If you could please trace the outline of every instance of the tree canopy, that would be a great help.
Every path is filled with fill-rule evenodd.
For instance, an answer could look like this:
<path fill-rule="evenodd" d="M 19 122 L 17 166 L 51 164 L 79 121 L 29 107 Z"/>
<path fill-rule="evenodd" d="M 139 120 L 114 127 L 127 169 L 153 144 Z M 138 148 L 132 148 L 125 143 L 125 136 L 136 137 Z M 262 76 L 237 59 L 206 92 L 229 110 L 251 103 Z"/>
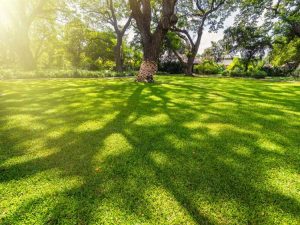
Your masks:
<path fill-rule="evenodd" d="M 143 0 L 86 0 L 51 0 L 47 1 L 39 0 L 14 0 L 10 1 L 0 0 L 1 5 L 0 14 L 0 68 L 12 67 L 30 70 L 56 68 L 66 69 L 70 68 L 94 70 L 109 69 L 120 72 L 131 69 L 140 70 L 137 80 L 145 82 L 153 82 L 153 76 L 158 69 L 158 63 L 166 59 L 173 63 L 181 63 L 177 68 L 183 68 L 186 75 L 192 75 L 194 66 L 199 60 L 201 45 L 206 31 L 215 32 L 225 29 L 223 38 L 219 41 L 211 42 L 211 47 L 203 52 L 202 57 L 218 63 L 225 55 L 229 53 L 239 56 L 247 65 L 252 61 L 263 59 L 273 66 L 280 67 L 291 64 L 294 69 L 300 64 L 299 49 L 300 19 L 299 0 L 163 0 L 159 1 Z M 229 27 L 224 25 L 227 18 L 235 18 L 235 23 Z"/>

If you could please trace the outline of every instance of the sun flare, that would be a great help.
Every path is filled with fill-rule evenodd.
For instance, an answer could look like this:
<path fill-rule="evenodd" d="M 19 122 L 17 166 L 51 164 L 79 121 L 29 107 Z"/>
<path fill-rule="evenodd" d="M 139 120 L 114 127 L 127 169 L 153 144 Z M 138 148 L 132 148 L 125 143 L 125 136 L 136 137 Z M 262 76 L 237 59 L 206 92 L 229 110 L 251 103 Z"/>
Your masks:
<path fill-rule="evenodd" d="M 0 32 L 2 28 L 3 29 L 8 28 L 12 25 L 12 21 L 14 18 L 14 11 L 16 10 L 17 2 L 14 0 L 9 1 L 5 0 L 0 0 Z"/>

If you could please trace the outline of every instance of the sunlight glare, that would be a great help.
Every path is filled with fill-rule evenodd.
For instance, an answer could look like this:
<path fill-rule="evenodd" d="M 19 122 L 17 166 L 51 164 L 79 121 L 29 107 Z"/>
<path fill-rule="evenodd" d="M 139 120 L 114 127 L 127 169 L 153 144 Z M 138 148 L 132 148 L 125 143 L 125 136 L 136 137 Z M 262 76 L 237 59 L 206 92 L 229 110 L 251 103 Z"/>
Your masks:
<path fill-rule="evenodd" d="M 12 10 L 16 8 L 17 2 L 18 1 L 13 0 L 7 1 L 9 0 L 0 0 L 0 31 L 2 31 L 2 29 L 6 29 L 10 27 L 12 23 L 11 19 L 11 14 Z"/>

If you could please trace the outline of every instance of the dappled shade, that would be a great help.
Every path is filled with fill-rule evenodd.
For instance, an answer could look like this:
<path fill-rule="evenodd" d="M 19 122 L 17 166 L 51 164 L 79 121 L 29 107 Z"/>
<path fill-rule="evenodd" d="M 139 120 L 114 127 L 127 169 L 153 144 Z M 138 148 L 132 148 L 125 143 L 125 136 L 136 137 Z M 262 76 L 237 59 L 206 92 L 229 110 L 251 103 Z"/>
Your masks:
<path fill-rule="evenodd" d="M 108 80 L 56 80 L 0 81 L 0 224 L 109 224 L 235 224 L 298 223 L 300 209 L 299 182 L 300 156 L 299 128 L 300 124 L 299 83 L 274 83 L 248 80 L 205 78 L 184 78 L 167 76 L 157 78 L 158 82 L 153 84 L 138 84 L 128 79 Z"/>

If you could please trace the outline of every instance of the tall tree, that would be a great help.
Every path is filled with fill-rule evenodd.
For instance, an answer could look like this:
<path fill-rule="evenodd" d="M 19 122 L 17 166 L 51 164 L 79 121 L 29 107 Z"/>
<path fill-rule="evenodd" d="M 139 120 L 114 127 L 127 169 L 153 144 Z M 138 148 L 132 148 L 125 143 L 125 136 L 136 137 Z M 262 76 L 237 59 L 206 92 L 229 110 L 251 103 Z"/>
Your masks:
<path fill-rule="evenodd" d="M 128 0 L 90 0 L 86 1 L 81 1 L 81 6 L 84 11 L 88 13 L 89 18 L 87 18 L 88 21 L 93 23 L 97 27 L 101 27 L 105 26 L 113 29 L 116 36 L 116 44 L 114 48 L 114 55 L 116 67 L 116 71 L 120 72 L 123 71 L 124 57 L 122 46 L 125 33 L 128 29 L 130 25 L 132 19 L 131 12 L 129 6 Z"/>
<path fill-rule="evenodd" d="M 225 43 L 221 40 L 217 42 L 212 41 L 211 43 L 211 47 L 205 49 L 202 55 L 202 57 L 207 59 L 212 60 L 216 62 L 220 62 L 225 53 L 226 53 L 225 48 Z"/>
<path fill-rule="evenodd" d="M 22 68 L 27 69 L 34 69 L 36 66 L 36 62 L 31 48 L 30 35 L 30 30 L 33 23 L 40 19 L 47 19 L 52 16 L 55 16 L 56 8 L 58 1 L 54 0 L 47 1 L 41 0 L 13 0 L 5 2 L 2 0 L 1 5 L 5 7 L 9 12 L 8 12 L 11 25 L 9 32 L 14 44 L 12 47 L 16 53 L 17 56 Z"/>
<path fill-rule="evenodd" d="M 237 19 L 242 20 L 246 23 L 252 23 L 257 21 L 263 14 L 265 21 L 265 25 L 270 27 L 280 24 L 280 29 L 276 30 L 279 32 L 285 32 L 291 39 L 295 36 L 299 38 L 300 36 L 300 0 L 245 0 L 240 2 L 240 15 Z"/>
<path fill-rule="evenodd" d="M 154 82 L 153 76 L 157 70 L 157 65 L 159 57 L 161 46 L 164 38 L 171 27 L 176 24 L 177 20 L 177 16 L 175 14 L 175 6 L 178 0 L 163 0 L 159 3 L 154 1 L 146 0 L 129 0 L 131 11 L 132 9 L 132 15 L 135 20 L 136 24 L 141 36 L 142 45 L 143 49 L 143 61 L 141 65 L 139 73 L 137 77 L 137 81 L 142 82 Z"/>
<path fill-rule="evenodd" d="M 86 44 L 86 37 L 87 29 L 80 19 L 75 19 L 66 24 L 65 29 L 64 42 L 65 40 L 65 49 L 68 57 L 73 67 L 74 68 L 78 69 L 80 67 L 80 63 L 84 53 L 84 48 Z"/>
<path fill-rule="evenodd" d="M 247 26 L 244 24 L 240 24 L 236 26 L 226 29 L 224 33 L 224 41 L 226 44 L 227 50 L 231 53 L 240 53 L 244 66 L 244 70 L 247 71 L 249 64 L 258 58 L 262 58 L 265 54 L 265 50 L 269 47 L 271 47 L 271 39 L 264 30 L 260 27 L 251 26 Z"/>
<path fill-rule="evenodd" d="M 192 75 L 194 62 L 199 49 L 204 29 L 207 26 L 211 31 L 215 31 L 222 27 L 224 22 L 225 18 L 229 16 L 231 12 L 236 8 L 235 1 L 231 0 L 181 0 L 178 7 L 179 21 L 176 26 L 172 30 L 178 34 L 182 39 L 186 40 L 187 46 L 185 57 L 183 59 L 181 54 L 176 54 L 180 62 L 182 62 L 186 75 Z"/>
<path fill-rule="evenodd" d="M 246 24 L 252 24 L 258 21 L 258 17 L 264 21 L 263 26 L 269 30 L 272 34 L 273 38 L 272 37 L 273 50 L 270 56 L 274 59 L 270 61 L 273 62 L 277 66 L 282 63 L 289 64 L 293 65 L 291 69 L 296 69 L 300 63 L 299 53 L 300 27 L 300 0 L 245 0 L 241 2 L 240 13 L 237 19 L 244 22 Z"/>

